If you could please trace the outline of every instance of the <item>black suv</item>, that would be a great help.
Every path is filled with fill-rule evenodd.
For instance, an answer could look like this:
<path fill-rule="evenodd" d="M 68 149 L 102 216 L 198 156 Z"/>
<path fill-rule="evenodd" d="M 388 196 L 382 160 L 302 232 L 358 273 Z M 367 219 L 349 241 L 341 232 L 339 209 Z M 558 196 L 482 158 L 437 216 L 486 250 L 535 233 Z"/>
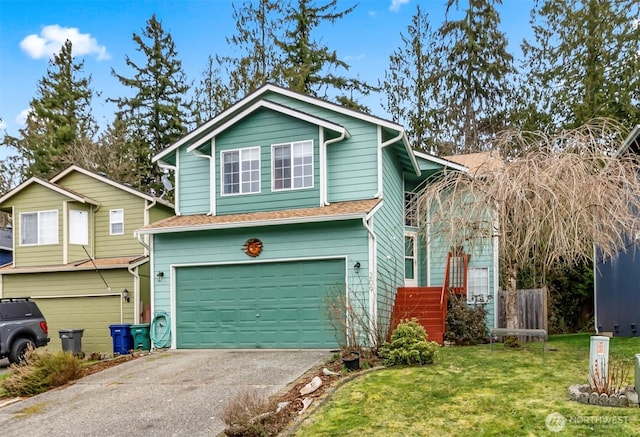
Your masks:
<path fill-rule="evenodd" d="M 30 347 L 33 348 L 44 346 L 49 342 L 47 322 L 35 302 L 31 301 L 27 298 L 6 298 L 0 300 L 0 358 L 8 357 L 10 363 L 19 363 L 24 361 L 26 353 Z"/>

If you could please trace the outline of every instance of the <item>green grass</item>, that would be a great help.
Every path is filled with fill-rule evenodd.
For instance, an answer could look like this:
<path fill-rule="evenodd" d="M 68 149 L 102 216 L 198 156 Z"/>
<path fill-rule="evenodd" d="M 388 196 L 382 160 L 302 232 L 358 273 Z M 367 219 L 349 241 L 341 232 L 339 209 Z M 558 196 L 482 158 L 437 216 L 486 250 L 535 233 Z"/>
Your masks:
<path fill-rule="evenodd" d="M 541 343 L 532 343 L 518 349 L 507 349 L 498 343 L 491 352 L 489 345 L 443 348 L 435 364 L 422 367 L 390 368 L 369 373 L 341 387 L 328 402 L 303 423 L 296 436 L 330 436 L 343 434 L 345 430 L 354 435 L 381 436 L 399 436 L 444 435 L 467 436 L 489 435 L 522 436 L 568 435 L 577 436 L 636 436 L 640 427 L 640 409 L 589 406 L 569 401 L 567 392 L 569 385 L 586 383 L 588 370 L 589 334 L 551 336 L 548 346 L 558 350 L 543 353 Z M 640 351 L 640 338 L 611 338 L 610 349 L 612 354 L 631 357 Z M 566 421 L 563 433 L 553 433 L 546 428 L 545 420 L 550 413 L 561 413 Z M 628 384 L 634 383 L 632 374 Z"/>

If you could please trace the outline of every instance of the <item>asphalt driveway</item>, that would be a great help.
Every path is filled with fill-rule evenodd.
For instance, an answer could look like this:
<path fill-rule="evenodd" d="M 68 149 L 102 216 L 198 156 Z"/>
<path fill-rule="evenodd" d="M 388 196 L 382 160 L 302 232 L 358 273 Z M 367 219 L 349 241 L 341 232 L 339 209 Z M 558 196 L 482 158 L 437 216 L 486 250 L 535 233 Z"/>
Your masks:
<path fill-rule="evenodd" d="M 311 368 L 332 356 L 328 350 L 179 350 L 156 352 L 84 378 L 70 385 L 0 408 L 0 434 L 6 435 L 51 436 L 122 436 L 143 435 L 166 436 L 217 436 L 225 427 L 217 416 L 228 400 L 239 392 L 255 389 L 269 395 L 280 392 Z"/>

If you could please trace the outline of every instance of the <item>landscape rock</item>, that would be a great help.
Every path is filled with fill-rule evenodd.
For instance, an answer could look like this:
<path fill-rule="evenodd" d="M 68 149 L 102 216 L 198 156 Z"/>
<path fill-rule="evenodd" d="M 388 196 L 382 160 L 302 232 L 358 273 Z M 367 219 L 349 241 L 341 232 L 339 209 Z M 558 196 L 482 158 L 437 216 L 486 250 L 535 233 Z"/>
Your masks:
<path fill-rule="evenodd" d="M 312 403 L 313 401 L 313 399 L 308 397 L 304 399 L 303 398 L 302 404 L 303 402 L 303 409 L 297 414 L 299 415 L 303 414 L 308 408 Z"/>
<path fill-rule="evenodd" d="M 303 396 L 312 393 L 318 389 L 322 384 L 322 380 L 319 376 L 315 376 L 311 381 L 311 382 L 306 385 L 300 390 L 300 394 Z"/>

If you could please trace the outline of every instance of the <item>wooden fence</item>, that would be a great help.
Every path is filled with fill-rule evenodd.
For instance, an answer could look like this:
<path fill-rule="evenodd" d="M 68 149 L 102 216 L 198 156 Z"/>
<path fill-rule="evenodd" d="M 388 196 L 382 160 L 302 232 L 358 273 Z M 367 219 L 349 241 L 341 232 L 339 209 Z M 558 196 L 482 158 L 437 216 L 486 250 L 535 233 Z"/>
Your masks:
<path fill-rule="evenodd" d="M 517 310 L 516 314 L 517 322 L 515 328 L 524 329 L 544 329 L 548 331 L 548 323 L 547 300 L 548 295 L 546 287 L 537 289 L 516 290 L 516 306 Z M 497 306 L 498 316 L 498 327 L 503 328 L 507 328 L 506 317 L 506 300 L 507 292 L 499 289 Z"/>

